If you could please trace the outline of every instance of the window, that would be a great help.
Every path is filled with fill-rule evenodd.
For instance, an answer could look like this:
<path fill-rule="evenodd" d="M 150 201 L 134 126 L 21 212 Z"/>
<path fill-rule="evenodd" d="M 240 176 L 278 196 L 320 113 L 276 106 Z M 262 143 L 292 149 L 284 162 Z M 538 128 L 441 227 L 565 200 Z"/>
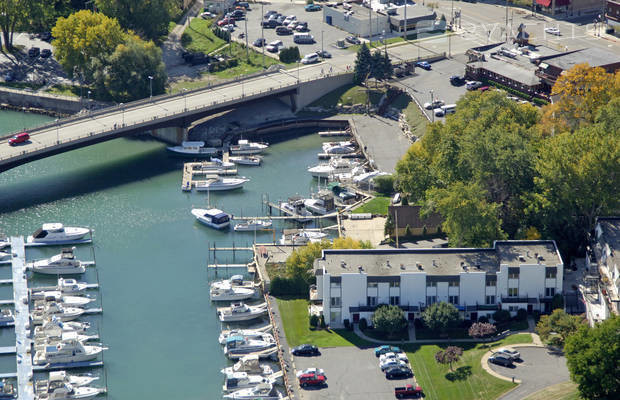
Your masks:
<path fill-rule="evenodd" d="M 390 305 L 399 305 L 399 296 L 390 296 Z"/>
<path fill-rule="evenodd" d="M 489 287 L 495 287 L 497 285 L 497 281 L 496 278 L 492 278 L 494 279 L 488 279 L 486 282 L 486 286 Z"/>
<path fill-rule="evenodd" d="M 449 284 L 450 287 L 459 287 L 459 281 L 450 281 Z"/>
<path fill-rule="evenodd" d="M 555 268 L 546 268 L 546 278 L 548 278 L 555 279 L 557 274 L 557 269 Z"/>
<path fill-rule="evenodd" d="M 367 299 L 367 306 L 376 306 L 377 302 L 377 297 L 375 296 L 368 296 Z"/>
<path fill-rule="evenodd" d="M 513 312 L 517 312 L 519 308 L 518 306 L 509 306 L 509 307 L 508 311 Z"/>
<path fill-rule="evenodd" d="M 460 304 L 459 303 L 459 296 L 449 296 L 449 303 L 456 305 Z"/>
<path fill-rule="evenodd" d="M 331 297 L 331 307 L 341 307 L 341 298 L 339 297 Z"/>
<path fill-rule="evenodd" d="M 392 287 L 396 288 L 400 287 L 400 281 L 393 281 L 389 283 L 389 287 L 393 288 Z"/>
<path fill-rule="evenodd" d="M 342 282 L 338 281 L 331 280 L 330 283 L 331 288 L 339 288 L 341 287 L 341 283 Z"/>
<path fill-rule="evenodd" d="M 508 291 L 508 296 L 511 297 L 518 297 L 518 288 L 509 288 Z"/>
<path fill-rule="evenodd" d="M 495 304 L 495 296 L 493 295 L 487 295 L 486 298 L 486 304 Z"/>
<path fill-rule="evenodd" d="M 427 305 L 430 305 L 436 303 L 436 296 L 427 296 L 427 300 L 426 301 Z"/>
<path fill-rule="evenodd" d="M 508 274 L 508 278 L 511 279 L 519 279 L 519 268 L 509 268 Z"/>
<path fill-rule="evenodd" d="M 553 297 L 555 294 L 555 288 L 553 287 L 547 287 L 549 288 L 545 288 L 545 296 L 548 297 Z"/>
<path fill-rule="evenodd" d="M 427 287 L 436 287 L 437 285 L 438 284 L 434 281 L 427 281 Z"/>
<path fill-rule="evenodd" d="M 368 288 L 376 288 L 378 287 L 378 283 L 376 282 L 368 282 L 367 285 Z"/>

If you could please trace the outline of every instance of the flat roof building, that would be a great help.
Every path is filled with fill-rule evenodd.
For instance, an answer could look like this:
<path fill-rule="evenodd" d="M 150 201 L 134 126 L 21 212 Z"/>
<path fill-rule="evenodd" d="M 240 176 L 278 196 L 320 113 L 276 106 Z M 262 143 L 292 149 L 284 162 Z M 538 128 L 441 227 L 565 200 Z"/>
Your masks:
<path fill-rule="evenodd" d="M 620 68 L 620 56 L 614 53 L 598 48 L 593 47 L 564 53 L 554 56 L 539 58 L 538 65 L 537 76 L 547 85 L 551 87 L 555 84 L 556 80 L 566 71 L 577 65 L 586 63 L 591 67 L 600 67 L 604 69 L 609 73 L 613 73 Z"/>
<path fill-rule="evenodd" d="M 599 272 L 602 279 L 602 285 L 605 291 L 604 295 L 608 308 L 616 315 L 620 315 L 620 216 L 597 217 L 595 228 L 595 236 L 593 246 L 593 251 Z"/>

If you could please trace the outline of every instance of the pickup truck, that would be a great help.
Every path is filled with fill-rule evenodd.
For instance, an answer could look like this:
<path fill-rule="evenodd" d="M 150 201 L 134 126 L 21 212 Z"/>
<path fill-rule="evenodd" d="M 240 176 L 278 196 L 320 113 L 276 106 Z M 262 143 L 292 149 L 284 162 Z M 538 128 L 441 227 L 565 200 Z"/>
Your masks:
<path fill-rule="evenodd" d="M 421 387 L 418 386 L 414 387 L 413 385 L 409 384 L 403 387 L 397 387 L 394 389 L 396 398 L 413 398 L 421 396 L 423 392 Z"/>

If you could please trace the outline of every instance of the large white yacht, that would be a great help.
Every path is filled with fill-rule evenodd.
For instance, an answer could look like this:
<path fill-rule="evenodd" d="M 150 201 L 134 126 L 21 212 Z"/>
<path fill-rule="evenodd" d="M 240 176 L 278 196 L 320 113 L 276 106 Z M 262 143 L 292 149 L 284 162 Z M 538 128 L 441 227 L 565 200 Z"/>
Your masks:
<path fill-rule="evenodd" d="M 271 228 L 272 224 L 271 220 L 256 219 L 252 219 L 244 223 L 239 223 L 234 226 L 234 230 L 238 232 L 248 232 L 259 231 Z"/>
<path fill-rule="evenodd" d="M 282 399 L 282 395 L 275 389 L 271 383 L 262 383 L 258 385 L 251 388 L 243 389 L 234 392 L 223 396 L 224 399 L 239 400 L 275 400 Z"/>
<path fill-rule="evenodd" d="M 95 359 L 105 348 L 98 345 L 85 345 L 75 338 L 68 338 L 55 345 L 46 346 L 43 350 L 36 351 L 32 362 L 37 365 L 80 362 L 83 361 L 87 361 Z"/>
<path fill-rule="evenodd" d="M 221 372 L 226 375 L 235 372 L 244 372 L 266 376 L 272 375 L 274 372 L 273 368 L 267 364 L 259 364 L 259 355 L 247 355 L 240 358 L 233 366 L 222 369 Z"/>
<path fill-rule="evenodd" d="M 35 287 L 31 289 L 31 299 L 37 299 L 41 292 L 54 291 L 59 291 L 66 295 L 73 294 L 81 294 L 87 289 L 92 286 L 84 282 L 79 282 L 74 279 L 66 279 L 62 277 L 58 277 L 57 285 L 53 286 Z"/>
<path fill-rule="evenodd" d="M 313 177 L 320 178 L 328 178 L 339 174 L 350 173 L 354 167 L 358 166 L 360 164 L 358 162 L 341 158 L 332 158 L 329 162 L 325 163 L 321 163 L 312 167 L 308 168 L 308 172 L 310 172 Z"/>
<path fill-rule="evenodd" d="M 61 325 L 56 324 L 51 326 L 46 326 L 44 330 L 36 330 L 41 327 L 36 327 L 33 339 L 36 344 L 55 344 L 64 338 L 68 338 L 71 335 L 81 342 L 84 342 L 98 339 L 98 335 L 94 334 L 89 335 L 84 332 L 72 331 L 65 331 Z"/>
<path fill-rule="evenodd" d="M 216 208 L 204 209 L 195 208 L 191 210 L 192 215 L 201 223 L 210 227 L 217 229 L 224 229 L 230 225 L 230 215 Z"/>
<path fill-rule="evenodd" d="M 57 335 L 59 329 L 62 336 L 62 333 L 74 332 L 80 334 L 85 333 L 90 328 L 90 324 L 87 322 L 79 322 L 75 321 L 69 322 L 62 322 L 55 317 L 51 317 L 43 321 L 42 325 L 34 327 L 34 332 L 33 339 L 44 338 L 50 336 Z"/>
<path fill-rule="evenodd" d="M 236 303 L 232 303 L 229 307 L 218 308 L 217 313 L 220 321 L 225 322 L 245 321 L 260 317 L 267 313 L 267 304 L 265 303 L 255 306 L 249 306 L 240 301 Z"/>
<path fill-rule="evenodd" d="M 224 354 L 232 358 L 239 358 L 240 356 L 265 350 L 276 347 L 275 341 L 271 335 L 268 334 L 260 339 L 254 339 L 242 336 L 231 336 L 226 339 Z"/>
<path fill-rule="evenodd" d="M 268 148 L 268 144 L 264 143 L 249 142 L 248 140 L 239 140 L 237 145 L 231 145 L 229 150 L 231 155 L 235 156 L 240 155 L 251 155 L 258 154 L 262 152 Z"/>
<path fill-rule="evenodd" d="M 69 374 L 65 371 L 61 370 L 62 371 L 49 371 L 49 379 L 55 381 L 62 381 L 66 383 L 70 384 L 75 387 L 79 387 L 88 385 L 93 382 L 99 379 L 99 377 L 87 374 L 88 375 L 81 375 Z"/>
<path fill-rule="evenodd" d="M 223 345 L 226 344 L 227 338 L 232 337 L 239 336 L 254 339 L 258 339 L 269 340 L 270 337 L 273 341 L 273 335 L 269 332 L 272 328 L 271 324 L 266 326 L 258 329 L 237 329 L 225 330 L 221 332 L 218 339 L 219 343 Z"/>
<path fill-rule="evenodd" d="M 32 311 L 31 316 L 34 324 L 37 325 L 43 324 L 48 318 L 54 317 L 58 320 L 65 322 L 66 321 L 71 321 L 79 317 L 84 313 L 83 309 L 75 307 L 67 307 L 55 302 L 47 302 L 43 307 Z"/>
<path fill-rule="evenodd" d="M 62 274 L 80 274 L 85 272 L 85 264 L 76 258 L 74 254 L 74 248 L 64 248 L 60 254 L 55 255 L 50 258 L 36 261 L 28 264 L 28 268 L 32 269 L 35 272 L 43 274 L 51 274 L 55 275 Z"/>
<path fill-rule="evenodd" d="M 285 230 L 280 240 L 280 245 L 302 245 L 306 244 L 310 242 L 319 242 L 328 236 L 328 235 L 322 232 L 310 231 L 306 231 L 302 230 L 292 234 L 287 230 Z"/>
<path fill-rule="evenodd" d="M 105 393 L 105 389 L 76 384 L 72 384 L 64 371 L 57 371 L 55 372 L 50 372 L 48 380 L 39 380 L 35 382 L 34 387 L 35 400 L 87 400 L 95 398 L 101 393 Z"/>
<path fill-rule="evenodd" d="M 218 175 L 236 175 L 236 164 L 232 162 L 225 162 L 218 158 L 212 157 L 210 161 L 206 162 L 202 162 L 194 166 L 194 170 L 203 173 L 209 173 Z"/>
<path fill-rule="evenodd" d="M 11 259 L 12 255 L 11 253 L 7 253 L 7 252 L 0 251 L 0 261 L 7 261 Z"/>
<path fill-rule="evenodd" d="M 236 286 L 218 286 L 210 288 L 210 299 L 213 301 L 236 301 L 245 300 L 255 296 L 257 292 L 255 288 L 242 287 Z"/>
<path fill-rule="evenodd" d="M 332 192 L 328 190 L 322 190 L 316 194 L 312 196 L 312 198 L 304 200 L 304 205 L 307 210 L 315 214 L 324 215 L 336 211 L 335 200 L 334 196 Z"/>
<path fill-rule="evenodd" d="M 13 312 L 9 309 L 3 309 L 1 310 L 0 311 L 0 327 L 9 326 L 15 325 L 14 324 L 14 317 Z"/>
<path fill-rule="evenodd" d="M 9 238 L 8 238 L 5 236 L 0 236 L 0 250 L 10 247 L 11 244 Z"/>
<path fill-rule="evenodd" d="M 245 281 L 243 275 L 232 275 L 229 279 L 225 279 L 211 282 L 210 287 L 212 288 L 217 287 L 221 288 L 230 286 L 237 287 L 244 287 L 253 288 L 257 285 L 252 281 Z"/>
<path fill-rule="evenodd" d="M 73 306 L 81 307 L 86 305 L 94 301 L 95 299 L 84 296 L 73 296 L 64 294 L 59 291 L 46 291 L 42 292 L 38 292 L 31 297 L 36 303 L 43 305 L 47 302 L 52 301 L 58 302 L 64 306 L 72 307 Z"/>
<path fill-rule="evenodd" d="M 234 372 L 226 374 L 225 381 L 223 387 L 223 392 L 229 392 L 236 391 L 241 389 L 250 388 L 262 383 L 269 383 L 270 381 L 268 378 L 260 375 L 249 374 L 246 372 Z"/>
<path fill-rule="evenodd" d="M 245 183 L 249 182 L 249 179 L 242 177 L 228 178 L 217 175 L 207 175 L 206 180 L 202 181 L 195 181 L 195 187 L 197 191 L 218 191 L 231 190 L 235 189 L 242 188 Z"/>
<path fill-rule="evenodd" d="M 350 154 L 355 152 L 357 150 L 353 142 L 347 141 L 341 141 L 339 142 L 329 142 L 323 143 L 323 146 L 322 146 L 324 153 L 332 155 L 343 154 Z"/>
<path fill-rule="evenodd" d="M 70 332 L 66 333 L 60 333 L 60 336 L 49 336 L 42 338 L 36 338 L 33 343 L 33 349 L 36 351 L 43 351 L 46 347 L 51 346 L 55 346 L 59 344 L 67 341 L 70 339 L 74 339 L 81 343 L 84 343 L 93 340 L 95 340 L 99 337 L 96 335 L 89 335 L 79 334 L 75 332 Z"/>
<path fill-rule="evenodd" d="M 47 244 L 62 244 L 81 240 L 92 231 L 88 228 L 80 227 L 66 227 L 61 223 L 47 223 L 26 239 L 28 243 Z"/>
<path fill-rule="evenodd" d="M 177 146 L 167 147 L 167 150 L 175 154 L 176 155 L 188 157 L 209 157 L 213 155 L 217 154 L 218 150 L 212 147 L 204 147 L 206 144 L 202 141 L 183 141 L 181 145 Z"/>

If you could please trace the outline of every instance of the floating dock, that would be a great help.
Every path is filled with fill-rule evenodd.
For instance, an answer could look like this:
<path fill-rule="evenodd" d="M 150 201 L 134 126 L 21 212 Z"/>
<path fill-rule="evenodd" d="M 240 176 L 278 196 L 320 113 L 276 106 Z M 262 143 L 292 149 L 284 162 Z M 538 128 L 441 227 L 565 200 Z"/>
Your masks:
<path fill-rule="evenodd" d="M 181 187 L 182 191 L 191 191 L 195 186 L 197 182 L 201 181 L 199 178 L 209 174 L 223 176 L 230 176 L 238 174 L 238 169 L 226 167 L 217 168 L 217 164 L 213 162 L 191 162 L 184 164 L 183 169 L 182 183 Z M 225 157 L 225 163 L 227 157 Z"/>
<path fill-rule="evenodd" d="M 333 131 L 321 131 L 317 134 L 321 137 L 336 137 L 351 136 L 351 132 L 348 130 L 337 130 Z"/>

